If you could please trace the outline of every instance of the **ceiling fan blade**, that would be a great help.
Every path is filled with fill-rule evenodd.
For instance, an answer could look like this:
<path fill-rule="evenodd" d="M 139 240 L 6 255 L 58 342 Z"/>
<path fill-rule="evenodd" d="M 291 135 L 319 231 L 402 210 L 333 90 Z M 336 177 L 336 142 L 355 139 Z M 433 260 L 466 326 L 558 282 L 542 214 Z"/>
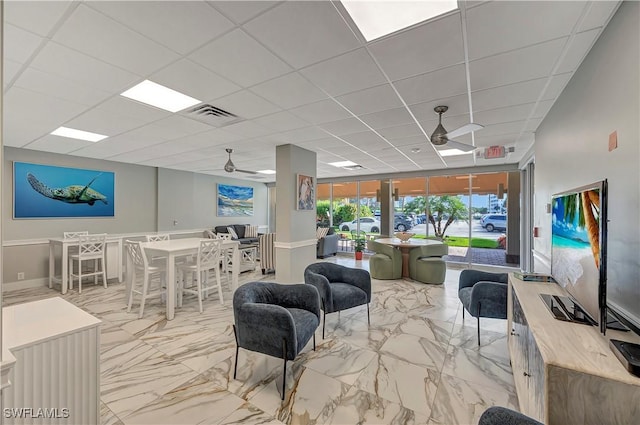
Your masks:
<path fill-rule="evenodd" d="M 476 149 L 478 147 L 467 144 L 451 140 L 448 140 L 445 146 L 452 149 L 457 149 L 464 152 L 470 152 Z"/>
<path fill-rule="evenodd" d="M 236 167 L 235 171 L 238 172 L 250 174 L 257 174 L 257 172 L 253 171 L 237 169 Z"/>
<path fill-rule="evenodd" d="M 447 139 L 448 138 L 455 138 L 481 129 L 484 128 L 482 125 L 474 123 L 469 123 L 450 132 L 446 134 Z"/>

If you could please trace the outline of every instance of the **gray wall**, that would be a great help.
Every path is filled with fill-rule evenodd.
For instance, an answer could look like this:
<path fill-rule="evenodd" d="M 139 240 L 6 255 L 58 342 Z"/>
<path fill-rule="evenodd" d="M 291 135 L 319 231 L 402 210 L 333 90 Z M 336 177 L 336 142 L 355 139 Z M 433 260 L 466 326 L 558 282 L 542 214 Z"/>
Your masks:
<path fill-rule="evenodd" d="M 212 228 L 217 225 L 236 224 L 268 225 L 268 189 L 264 183 L 214 176 L 182 171 L 159 168 L 158 173 L 158 227 L 158 231 L 170 231 L 200 228 Z M 217 217 L 217 187 L 218 183 L 233 185 L 254 187 L 254 211 L 253 216 L 241 217 Z"/>
<path fill-rule="evenodd" d="M 535 149 L 535 224 L 543 231 L 535 241 L 535 250 L 546 257 L 550 257 L 551 241 L 551 215 L 545 212 L 545 205 L 550 202 L 552 194 L 608 178 L 609 187 L 608 282 L 608 300 L 630 312 L 640 321 L 640 224 L 640 56 L 640 4 L 636 2 L 624 2 L 559 98 L 537 131 Z M 608 152 L 608 137 L 614 130 L 618 135 L 618 149 Z M 544 265 L 536 263 L 536 271 L 544 271 Z"/>
<path fill-rule="evenodd" d="M 179 171 L 107 161 L 14 148 L 4 147 L 2 185 L 2 214 L 3 242 L 12 246 L 3 246 L 3 283 L 11 283 L 17 281 L 17 271 L 23 271 L 27 282 L 48 277 L 48 244 L 43 242 L 34 244 L 24 243 L 12 244 L 12 241 L 21 241 L 30 239 L 45 240 L 51 237 L 61 237 L 64 231 L 85 230 L 96 233 L 125 234 L 142 234 L 160 231 L 175 231 L 210 228 L 220 224 L 247 223 L 259 225 L 267 224 L 267 201 L 268 193 L 266 184 Z M 13 220 L 13 161 L 27 162 L 59 166 L 113 171 L 115 175 L 115 218 L 41 219 Z M 216 217 L 216 182 L 254 187 L 254 217 Z"/>

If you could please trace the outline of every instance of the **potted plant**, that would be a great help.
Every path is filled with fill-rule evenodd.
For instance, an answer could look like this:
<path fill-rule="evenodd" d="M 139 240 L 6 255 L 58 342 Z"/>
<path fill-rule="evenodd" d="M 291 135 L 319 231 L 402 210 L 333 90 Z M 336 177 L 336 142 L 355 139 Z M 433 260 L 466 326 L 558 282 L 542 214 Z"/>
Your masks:
<path fill-rule="evenodd" d="M 355 259 L 358 260 L 362 260 L 363 254 L 363 252 L 365 248 L 365 239 L 363 238 L 356 238 L 354 241 Z"/>

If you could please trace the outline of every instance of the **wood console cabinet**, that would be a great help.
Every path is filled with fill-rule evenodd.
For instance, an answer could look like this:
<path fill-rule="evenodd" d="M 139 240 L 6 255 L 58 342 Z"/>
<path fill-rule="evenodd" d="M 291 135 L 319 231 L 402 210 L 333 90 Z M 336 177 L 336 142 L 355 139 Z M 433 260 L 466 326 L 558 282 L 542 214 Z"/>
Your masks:
<path fill-rule="evenodd" d="M 639 341 L 640 337 L 623 332 L 607 331 L 606 337 L 600 334 L 598 327 L 560 321 L 554 318 L 540 299 L 539 294 L 567 295 L 558 284 L 524 282 L 510 275 L 508 302 L 509 349 L 514 379 L 521 412 L 549 425 L 592 424 L 640 424 L 640 379 L 627 372 L 608 346 L 608 338 Z"/>

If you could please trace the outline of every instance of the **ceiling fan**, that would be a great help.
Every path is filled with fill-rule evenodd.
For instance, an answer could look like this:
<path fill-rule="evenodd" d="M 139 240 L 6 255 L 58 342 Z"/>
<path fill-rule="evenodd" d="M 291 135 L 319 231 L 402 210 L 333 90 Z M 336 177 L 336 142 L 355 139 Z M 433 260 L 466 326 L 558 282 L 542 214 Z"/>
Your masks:
<path fill-rule="evenodd" d="M 253 171 L 237 169 L 231 159 L 231 155 L 233 151 L 233 149 L 227 148 L 225 149 L 229 156 L 228 160 L 224 166 L 224 170 L 229 173 L 238 172 L 250 174 L 257 174 L 257 172 Z"/>
<path fill-rule="evenodd" d="M 485 128 L 482 125 L 474 123 L 470 123 L 463 126 L 448 133 L 441 123 L 442 118 L 442 114 L 448 110 L 448 106 L 436 106 L 434 110 L 439 116 L 439 123 L 431 136 L 431 142 L 435 147 L 445 145 L 451 148 L 460 150 L 466 152 L 470 152 L 476 149 L 478 147 L 467 144 L 458 142 L 451 139 Z"/>

